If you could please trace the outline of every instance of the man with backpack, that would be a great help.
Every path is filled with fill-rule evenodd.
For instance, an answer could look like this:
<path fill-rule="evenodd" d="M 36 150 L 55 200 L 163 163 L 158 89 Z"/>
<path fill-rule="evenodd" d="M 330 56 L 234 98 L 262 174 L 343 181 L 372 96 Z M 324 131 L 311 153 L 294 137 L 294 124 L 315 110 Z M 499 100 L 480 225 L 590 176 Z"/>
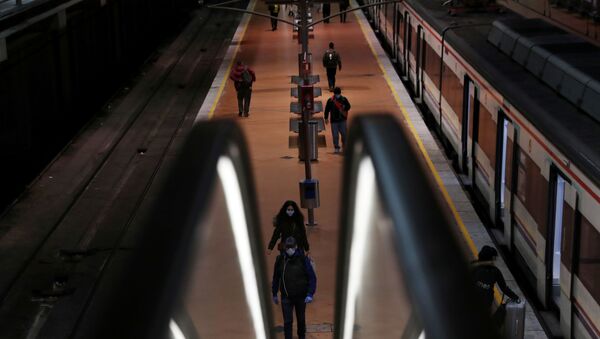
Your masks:
<path fill-rule="evenodd" d="M 271 23 L 272 31 L 275 31 L 277 28 L 278 21 L 276 18 L 278 17 L 280 9 L 280 6 L 277 4 L 272 4 L 268 6 L 268 9 L 272 18 L 271 19 Z"/>
<path fill-rule="evenodd" d="M 329 115 L 331 112 L 331 124 L 332 136 L 334 147 L 334 153 L 341 153 L 338 136 L 341 133 L 342 144 L 345 148 L 346 136 L 346 121 L 348 116 L 348 112 L 351 106 L 347 98 L 342 96 L 340 87 L 336 87 L 334 90 L 334 95 L 327 101 L 324 113 L 325 124 L 329 123 Z"/>
<path fill-rule="evenodd" d="M 242 61 L 238 61 L 232 70 L 229 78 L 234 81 L 234 85 L 237 92 L 237 96 L 239 113 L 240 118 L 241 116 L 249 117 L 249 107 L 251 98 L 252 90 L 252 84 L 256 79 L 254 71 L 247 66 L 242 63 Z"/>
<path fill-rule="evenodd" d="M 288 237 L 285 241 L 285 252 L 278 256 L 275 263 L 272 284 L 272 297 L 275 304 L 279 304 L 278 292 L 281 292 L 281 301 L 284 323 L 284 331 L 285 339 L 292 339 L 293 311 L 295 310 L 297 321 L 297 333 L 299 339 L 305 339 L 306 328 L 305 317 L 306 304 L 311 303 L 316 290 L 316 275 L 308 257 L 305 256 L 303 251 L 297 247 L 296 239 L 293 237 Z"/>
<path fill-rule="evenodd" d="M 323 65 L 326 69 L 328 81 L 329 89 L 331 92 L 335 87 L 335 78 L 337 69 L 341 70 L 342 66 L 341 59 L 340 55 L 334 49 L 334 43 L 330 41 L 329 45 L 329 49 L 326 50 L 323 56 Z"/>

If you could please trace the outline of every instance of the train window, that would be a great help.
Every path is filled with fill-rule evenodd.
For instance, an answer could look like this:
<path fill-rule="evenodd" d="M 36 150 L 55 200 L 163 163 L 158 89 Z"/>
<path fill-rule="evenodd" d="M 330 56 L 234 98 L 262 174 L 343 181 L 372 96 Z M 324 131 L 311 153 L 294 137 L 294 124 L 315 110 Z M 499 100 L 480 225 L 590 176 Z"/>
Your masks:
<path fill-rule="evenodd" d="M 434 84 L 438 89 L 439 87 L 440 63 L 440 57 L 432 48 L 429 43 L 424 43 L 425 51 L 425 59 L 424 72 Z"/>
<path fill-rule="evenodd" d="M 563 228 L 563 216 L 565 192 L 565 184 L 566 182 L 562 176 L 558 173 L 556 180 L 554 190 L 555 193 L 554 198 L 555 202 L 554 223 L 552 231 L 553 235 L 552 262 L 552 275 L 551 279 L 552 299 L 557 306 L 559 305 L 560 295 L 560 273 L 562 232 Z"/>

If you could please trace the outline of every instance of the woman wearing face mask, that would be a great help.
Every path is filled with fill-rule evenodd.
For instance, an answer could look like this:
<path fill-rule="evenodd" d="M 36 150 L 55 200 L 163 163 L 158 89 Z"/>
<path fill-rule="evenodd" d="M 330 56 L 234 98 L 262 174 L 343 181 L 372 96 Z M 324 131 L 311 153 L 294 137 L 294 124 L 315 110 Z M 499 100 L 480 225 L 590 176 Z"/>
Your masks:
<path fill-rule="evenodd" d="M 270 255 L 278 240 L 281 240 L 280 245 L 281 247 L 283 241 L 289 237 L 293 237 L 297 240 L 298 248 L 304 251 L 308 256 L 309 252 L 309 245 L 307 240 L 306 231 L 304 223 L 304 217 L 295 201 L 288 200 L 283 205 L 275 218 L 274 226 L 275 228 L 268 246 L 267 254 Z M 281 251 L 283 248 L 277 248 Z"/>

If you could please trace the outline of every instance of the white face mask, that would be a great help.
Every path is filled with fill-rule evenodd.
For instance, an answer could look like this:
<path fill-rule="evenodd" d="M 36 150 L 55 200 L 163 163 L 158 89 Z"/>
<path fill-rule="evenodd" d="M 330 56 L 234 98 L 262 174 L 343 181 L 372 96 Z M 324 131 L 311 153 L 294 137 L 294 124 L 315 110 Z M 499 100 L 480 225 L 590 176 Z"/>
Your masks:
<path fill-rule="evenodd" d="M 290 248 L 286 249 L 286 252 L 288 256 L 293 256 L 295 253 L 296 249 L 294 248 Z"/>
<path fill-rule="evenodd" d="M 338 99 L 341 97 L 341 94 L 335 94 L 335 98 Z"/>
<path fill-rule="evenodd" d="M 292 217 L 294 214 L 294 210 L 286 210 L 287 215 L 290 217 Z"/>

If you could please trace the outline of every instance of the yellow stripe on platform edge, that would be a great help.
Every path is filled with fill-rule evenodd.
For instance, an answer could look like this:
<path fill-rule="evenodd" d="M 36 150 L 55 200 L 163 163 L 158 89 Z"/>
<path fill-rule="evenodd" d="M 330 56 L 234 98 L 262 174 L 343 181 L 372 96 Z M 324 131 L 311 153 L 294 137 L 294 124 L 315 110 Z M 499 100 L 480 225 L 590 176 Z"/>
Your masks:
<path fill-rule="evenodd" d="M 439 187 L 441 192 L 451 211 L 459 227 L 459 229 L 472 253 L 474 258 L 477 258 L 478 251 L 464 223 L 457 210 L 455 205 L 448 192 L 419 135 L 415 128 L 411 119 L 407 112 L 405 107 L 396 90 L 386 70 L 382 64 L 367 34 L 367 32 L 361 19 L 357 13 L 354 13 L 356 17 L 357 21 L 373 55 L 377 61 L 378 65 L 382 72 L 388 86 L 391 90 L 397 104 L 400 108 L 410 130 L 414 137 L 423 156 Z M 494 292 L 496 302 L 499 304 L 502 302 L 502 298 L 497 286 Z"/>

